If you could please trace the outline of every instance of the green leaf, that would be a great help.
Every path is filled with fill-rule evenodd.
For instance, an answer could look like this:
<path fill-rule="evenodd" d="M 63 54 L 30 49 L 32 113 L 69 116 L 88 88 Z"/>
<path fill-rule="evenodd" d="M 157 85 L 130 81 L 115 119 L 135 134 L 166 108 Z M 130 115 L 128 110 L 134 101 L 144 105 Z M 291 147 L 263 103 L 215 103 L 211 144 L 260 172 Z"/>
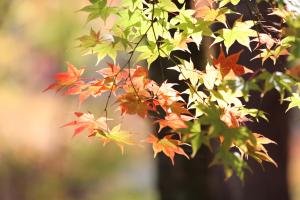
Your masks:
<path fill-rule="evenodd" d="M 89 13 L 87 20 L 88 21 L 90 21 L 98 17 L 100 17 L 103 21 L 107 21 L 106 20 L 111 14 L 115 14 L 116 13 L 118 9 L 114 7 L 111 7 L 107 5 L 107 1 L 105 0 L 101 0 L 93 2 L 92 1 L 92 5 L 85 6 L 85 7 L 80 10 Z"/>
<path fill-rule="evenodd" d="M 192 153 L 191 157 L 195 157 L 196 154 L 199 149 L 203 143 L 207 144 L 208 146 L 208 140 L 207 142 L 203 141 L 205 140 L 202 132 L 201 131 L 201 125 L 199 120 L 194 120 L 196 121 L 190 122 L 187 124 L 189 125 L 188 129 L 184 130 L 184 128 L 181 132 L 181 133 L 188 134 L 187 141 L 189 141 L 191 144 L 192 149 Z"/>
<path fill-rule="evenodd" d="M 94 53 L 98 54 L 97 55 L 97 59 L 98 59 L 97 63 L 98 63 L 106 56 L 108 56 L 114 60 L 112 61 L 115 61 L 117 56 L 117 52 L 123 50 L 122 46 L 119 44 L 115 44 L 107 42 L 99 44 L 97 44 L 94 48 Z"/>
<path fill-rule="evenodd" d="M 149 41 L 148 45 L 143 45 L 136 48 L 136 51 L 140 53 L 136 59 L 136 62 L 147 59 L 148 65 L 148 66 L 157 59 L 159 55 L 156 43 L 154 42 Z"/>
<path fill-rule="evenodd" d="M 287 97 L 287 98 L 283 100 L 288 101 L 290 102 L 287 110 L 286 111 L 290 110 L 291 108 L 298 107 L 296 108 L 300 109 L 300 97 L 298 93 L 293 93 L 291 97 Z"/>
<path fill-rule="evenodd" d="M 80 43 L 79 47 L 84 51 L 86 51 L 93 47 L 94 47 L 101 42 L 100 31 L 99 32 L 95 32 L 91 27 L 90 34 L 88 35 L 81 36 L 81 37 L 77 39 L 81 42 Z"/>
<path fill-rule="evenodd" d="M 220 31 L 219 30 L 220 36 L 224 41 L 224 44 L 228 53 L 229 49 L 234 43 L 236 41 L 240 44 L 247 47 L 251 52 L 250 43 L 250 37 L 257 37 L 257 32 L 254 30 L 250 28 L 255 25 L 253 21 L 250 20 L 242 22 L 239 20 L 237 20 L 234 25 L 232 29 L 229 29 L 225 28 Z M 218 39 L 217 42 L 221 41 L 222 40 Z"/>
<path fill-rule="evenodd" d="M 226 179 L 230 178 L 233 174 L 235 172 L 238 177 L 242 180 L 244 180 L 244 170 L 249 168 L 247 164 L 237 152 L 231 152 L 228 150 L 221 148 L 220 148 L 218 152 L 215 155 L 214 159 L 211 163 L 210 166 L 212 166 L 218 164 L 222 164 L 224 167 L 225 179 Z"/>
<path fill-rule="evenodd" d="M 200 75 L 199 71 L 195 70 L 194 67 L 193 63 L 192 61 L 188 61 L 190 62 L 184 60 L 183 63 L 183 64 L 168 68 L 169 69 L 175 70 L 180 73 L 179 76 L 179 80 L 189 80 L 191 82 L 192 86 L 196 86 L 199 80 L 200 76 Z"/>
<path fill-rule="evenodd" d="M 207 64 L 205 72 L 206 70 L 206 72 L 202 74 L 203 83 L 205 87 L 209 90 L 211 90 L 213 89 L 215 85 L 219 85 L 220 84 L 220 80 L 218 78 L 218 72 L 219 74 L 218 70 L 208 63 Z"/>
<path fill-rule="evenodd" d="M 170 0 L 159 0 L 159 2 L 158 6 L 164 10 L 168 11 L 169 12 L 175 12 L 179 11 L 179 10 L 176 5 L 177 4 L 175 4 Z"/>
<path fill-rule="evenodd" d="M 242 0 L 219 0 L 220 2 L 219 7 L 222 7 L 228 4 L 229 3 L 233 3 L 231 4 L 236 5 Z"/>

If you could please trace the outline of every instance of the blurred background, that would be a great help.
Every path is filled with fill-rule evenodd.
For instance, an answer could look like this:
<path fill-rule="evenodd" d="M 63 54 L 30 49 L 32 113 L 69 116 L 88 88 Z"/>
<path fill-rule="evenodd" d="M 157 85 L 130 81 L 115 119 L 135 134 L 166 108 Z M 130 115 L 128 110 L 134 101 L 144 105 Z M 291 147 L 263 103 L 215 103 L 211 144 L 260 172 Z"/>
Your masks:
<path fill-rule="evenodd" d="M 155 182 L 155 172 L 153 156 L 150 148 L 127 148 L 123 157 L 118 147 L 109 144 L 105 147 L 98 141 L 88 138 L 84 135 L 72 138 L 72 128 L 58 128 L 63 124 L 73 119 L 73 112 L 79 110 L 77 97 L 62 96 L 53 92 L 41 93 L 53 80 L 53 76 L 56 72 L 64 70 L 65 62 L 69 61 L 76 66 L 92 66 L 86 70 L 92 72 L 100 67 L 107 67 L 100 64 L 95 67 L 96 59 L 92 56 L 81 56 L 76 39 L 89 31 L 90 27 L 86 25 L 86 15 L 78 10 L 88 4 L 88 0 L 0 0 L 0 159 L 0 200 L 7 200 L 100 200 L 115 200 L 156 199 Z M 80 110 L 84 112 L 89 110 L 99 116 L 104 108 L 105 99 L 97 99 L 81 106 Z M 138 129 L 146 132 L 147 124 L 132 119 L 125 119 L 123 124 L 133 121 L 140 123 L 139 128 L 129 124 L 131 129 Z"/>
<path fill-rule="evenodd" d="M 53 81 L 53 75 L 65 67 L 65 62 L 69 61 L 76 66 L 92 66 L 86 70 L 92 71 L 101 67 L 101 63 L 95 67 L 96 59 L 92 56 L 81 56 L 80 50 L 76 48 L 76 39 L 89 31 L 90 27 L 86 25 L 85 14 L 77 11 L 89 2 L 86 0 L 0 0 L 0 162 L 0 200 L 71 200 L 75 199 L 94 200 L 155 200 L 159 197 L 156 187 L 156 177 L 155 162 L 150 148 L 127 148 L 125 155 L 121 155 L 119 149 L 113 145 L 109 145 L 103 148 L 99 142 L 82 136 L 72 138 L 72 128 L 61 129 L 60 126 L 72 119 L 72 112 L 79 110 L 77 97 L 63 97 L 52 92 L 44 93 L 40 92 Z M 297 120 L 290 125 L 294 127 L 290 137 L 289 178 L 290 189 L 293 200 L 300 200 L 300 133 L 295 124 L 299 124 Z M 134 117 L 124 119 L 123 125 L 130 129 L 147 132 L 149 128 L 148 124 Z M 100 115 L 104 106 L 104 99 L 91 100 L 79 109 L 83 111 L 90 110 Z M 141 125 L 135 127 L 136 123 Z"/>

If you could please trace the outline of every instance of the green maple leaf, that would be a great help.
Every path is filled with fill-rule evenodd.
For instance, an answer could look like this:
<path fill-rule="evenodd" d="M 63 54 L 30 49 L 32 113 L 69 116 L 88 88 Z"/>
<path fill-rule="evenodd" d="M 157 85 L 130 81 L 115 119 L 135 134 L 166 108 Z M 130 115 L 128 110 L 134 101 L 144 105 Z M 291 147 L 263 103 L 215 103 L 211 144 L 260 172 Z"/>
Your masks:
<path fill-rule="evenodd" d="M 179 78 L 179 80 L 190 80 L 192 86 L 196 86 L 200 78 L 200 74 L 199 71 L 195 70 L 192 61 L 188 62 L 189 61 L 184 61 L 182 65 L 177 65 L 173 67 L 167 68 L 175 70 L 180 73 Z"/>
<path fill-rule="evenodd" d="M 98 59 L 97 63 L 99 63 L 104 57 L 108 56 L 114 60 L 115 61 L 118 51 L 122 51 L 123 49 L 122 45 L 118 43 L 107 42 L 103 42 L 103 43 L 98 44 L 94 47 L 93 51 L 94 51 L 93 53 L 97 54 L 97 59 Z"/>
<path fill-rule="evenodd" d="M 136 142 L 134 138 L 133 140 L 133 134 L 127 131 L 121 130 L 121 125 L 116 125 L 118 126 L 113 127 L 111 131 L 107 132 L 103 131 L 98 133 L 96 136 L 100 138 L 100 139 L 103 143 L 104 146 L 108 143 L 112 142 L 118 145 L 123 155 L 124 153 L 124 146 L 127 145 L 136 145 Z"/>
<path fill-rule="evenodd" d="M 140 53 L 135 60 L 135 62 L 137 62 L 146 59 L 149 67 L 151 63 L 152 63 L 157 59 L 159 55 L 156 43 L 154 42 L 149 41 L 147 45 L 143 45 L 136 48 L 136 52 L 138 52 Z"/>
<path fill-rule="evenodd" d="M 242 0 L 220 0 L 219 8 L 220 7 L 222 7 L 228 4 L 229 3 L 233 3 L 231 4 L 236 5 Z"/>
<path fill-rule="evenodd" d="M 206 67 L 206 72 L 202 74 L 203 83 L 205 87 L 209 90 L 211 90 L 213 89 L 215 85 L 219 85 L 220 83 L 220 79 L 218 77 L 218 70 L 208 63 Z"/>
<path fill-rule="evenodd" d="M 289 101 L 290 103 L 288 107 L 287 111 L 291 109 L 291 108 L 298 107 L 299 110 L 300 108 L 300 97 L 298 93 L 294 93 L 292 94 L 293 96 L 286 98 L 285 101 Z"/>
<path fill-rule="evenodd" d="M 90 21 L 98 17 L 99 17 L 105 21 L 110 15 L 116 13 L 118 9 L 115 7 L 109 7 L 106 0 L 96 0 L 98 1 L 93 1 L 91 5 L 86 6 L 79 11 L 84 11 L 89 13 L 87 20 L 88 21 Z"/>
<path fill-rule="evenodd" d="M 170 0 L 160 0 L 158 6 L 164 10 L 165 10 L 169 12 L 177 12 L 179 10 L 176 5 L 177 4 L 175 4 Z"/>
<path fill-rule="evenodd" d="M 87 49 L 91 47 L 93 47 L 98 43 L 100 42 L 100 30 L 99 32 L 95 32 L 91 27 L 90 33 L 89 35 L 85 35 L 77 39 L 81 42 L 80 47 L 83 49 Z"/>
<path fill-rule="evenodd" d="M 254 25 L 254 21 L 250 20 L 242 22 L 243 21 L 237 20 L 234 24 L 233 28 L 231 29 L 229 29 L 225 28 L 219 31 L 220 35 L 221 36 L 216 37 L 215 42 L 213 43 L 217 43 L 223 41 L 226 48 L 227 53 L 229 49 L 234 43 L 236 41 L 240 44 L 247 47 L 250 51 L 251 50 L 250 45 L 250 37 L 257 37 L 257 33 L 255 30 L 251 29 L 255 24 Z"/>

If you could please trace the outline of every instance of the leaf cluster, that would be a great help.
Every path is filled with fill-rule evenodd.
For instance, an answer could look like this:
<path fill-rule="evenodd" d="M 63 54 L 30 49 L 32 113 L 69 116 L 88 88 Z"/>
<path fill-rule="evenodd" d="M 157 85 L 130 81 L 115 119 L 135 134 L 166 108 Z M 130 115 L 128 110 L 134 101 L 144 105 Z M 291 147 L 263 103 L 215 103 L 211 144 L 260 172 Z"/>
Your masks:
<path fill-rule="evenodd" d="M 277 165 L 269 155 L 264 145 L 276 143 L 259 133 L 253 133 L 246 125 L 250 123 L 259 123 L 262 119 L 267 120 L 266 114 L 258 108 L 249 108 L 244 105 L 249 99 L 251 92 L 258 92 L 262 98 L 268 92 L 274 89 L 280 93 L 281 102 L 285 101 L 289 102 L 288 110 L 295 107 L 300 108 L 299 85 L 300 73 L 300 67 L 293 67 L 280 72 L 275 69 L 271 71 L 267 71 L 266 63 L 275 65 L 282 57 L 290 55 L 291 47 L 299 40 L 296 33 L 300 26 L 287 26 L 291 19 L 296 17 L 294 13 L 285 9 L 281 3 L 268 14 L 281 17 L 282 27 L 278 27 L 266 25 L 258 12 L 258 8 L 248 7 L 253 19 L 247 19 L 235 8 L 240 4 L 249 4 L 249 1 L 233 0 L 194 0 L 192 8 L 188 8 L 185 1 L 180 1 L 177 5 L 170 0 L 122 0 L 118 3 L 105 0 L 94 0 L 81 10 L 88 13 L 87 21 L 100 20 L 106 23 L 113 23 L 107 34 L 101 29 L 96 31 L 92 28 L 90 33 L 79 38 L 80 46 L 84 54 L 95 54 L 100 62 L 104 57 L 110 57 L 113 61 L 97 72 L 101 77 L 87 81 L 83 78 L 84 68 L 79 69 L 69 63 L 67 72 L 60 73 L 55 76 L 56 82 L 50 85 L 46 90 L 53 89 L 68 95 L 78 95 L 80 104 L 90 97 L 97 97 L 108 93 L 103 116 L 97 119 L 90 113 L 75 113 L 77 119 L 65 125 L 75 127 L 74 136 L 86 129 L 90 137 L 99 137 L 103 143 L 114 142 L 124 151 L 124 145 L 138 145 L 144 142 L 152 144 L 155 156 L 161 152 L 168 156 L 174 165 L 174 158 L 176 154 L 182 155 L 188 158 L 195 156 L 202 145 L 207 146 L 216 155 L 210 165 L 220 164 L 224 165 L 225 177 L 229 178 L 234 172 L 243 180 L 245 169 L 250 169 L 246 162 L 251 157 L 260 164 L 264 161 Z M 119 125 L 109 129 L 107 113 L 111 96 L 115 96 L 121 115 L 137 115 L 143 118 L 151 118 L 154 124 L 158 124 L 159 130 L 150 134 L 142 142 L 134 139 L 135 134 L 122 130 Z M 175 84 L 167 80 L 160 84 L 148 78 L 148 68 L 153 62 L 166 57 L 173 65 L 167 69 L 178 72 L 178 79 L 188 88 L 182 92 L 176 90 Z M 199 48 L 204 42 L 203 38 L 209 38 L 211 42 L 206 66 L 195 66 L 191 60 L 174 59 L 170 54 L 175 51 L 183 51 L 193 56 L 188 44 L 193 43 Z M 253 59 L 259 59 L 262 65 L 255 70 L 241 64 L 240 57 L 244 51 L 250 52 Z M 128 60 L 124 66 L 119 65 L 116 58 L 119 52 L 128 52 Z M 183 149 L 191 148 L 192 155 L 188 155 Z M 139 65 L 140 61 L 147 61 L 148 67 Z M 269 30 L 280 33 L 280 37 L 275 37 Z M 219 48 L 219 52 L 216 57 L 214 49 Z M 238 52 L 233 46 L 238 46 Z M 296 58 L 294 53 L 291 59 Z"/>

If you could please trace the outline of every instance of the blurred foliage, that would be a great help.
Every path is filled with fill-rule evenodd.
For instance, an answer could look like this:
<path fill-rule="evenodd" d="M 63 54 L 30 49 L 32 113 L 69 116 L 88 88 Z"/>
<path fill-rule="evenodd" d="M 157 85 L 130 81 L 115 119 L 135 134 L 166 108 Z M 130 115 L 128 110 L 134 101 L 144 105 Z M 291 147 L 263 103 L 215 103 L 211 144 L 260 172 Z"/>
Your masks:
<path fill-rule="evenodd" d="M 78 108 L 77 102 L 60 100 L 53 96 L 40 93 L 52 77 L 64 65 L 65 61 L 71 60 L 78 64 L 96 62 L 87 56 L 80 56 L 80 50 L 76 48 L 76 39 L 84 30 L 85 16 L 76 12 L 87 2 L 80 0 L 64 0 L 60 1 L 42 0 L 23 1 L 19 0 L 0 0 L 0 91 L 1 101 L 0 108 L 1 112 L 0 119 L 0 200 L 71 200 L 75 199 L 96 200 L 114 200 L 157 199 L 153 185 L 153 164 L 146 150 L 140 151 L 136 153 L 128 151 L 125 156 L 121 156 L 117 148 L 109 145 L 104 148 L 98 144 L 88 145 L 89 141 L 81 142 L 80 138 L 72 140 L 70 131 L 57 128 L 66 120 L 65 113 Z M 93 102 L 89 106 L 94 107 Z"/>
<path fill-rule="evenodd" d="M 72 149 L 68 149 L 68 151 L 63 151 L 58 154 L 46 159 L 42 161 L 38 159 L 30 160 L 20 160 L 20 155 L 12 155 L 9 151 L 1 155 L 0 175 L 1 179 L 0 190 L 0 199 L 25 199 L 32 200 L 45 199 L 49 200 L 60 199 L 64 200 L 79 199 L 92 200 L 101 199 L 105 200 L 118 199 L 155 199 L 155 194 L 146 188 L 148 183 L 141 183 L 137 188 L 133 181 L 141 181 L 133 173 L 136 169 L 130 164 L 133 160 L 119 156 L 112 151 L 107 154 L 107 150 L 101 149 L 95 145 L 80 144 L 72 145 Z M 117 167 L 122 163 L 122 169 Z M 142 166 L 144 164 L 138 163 Z"/>

